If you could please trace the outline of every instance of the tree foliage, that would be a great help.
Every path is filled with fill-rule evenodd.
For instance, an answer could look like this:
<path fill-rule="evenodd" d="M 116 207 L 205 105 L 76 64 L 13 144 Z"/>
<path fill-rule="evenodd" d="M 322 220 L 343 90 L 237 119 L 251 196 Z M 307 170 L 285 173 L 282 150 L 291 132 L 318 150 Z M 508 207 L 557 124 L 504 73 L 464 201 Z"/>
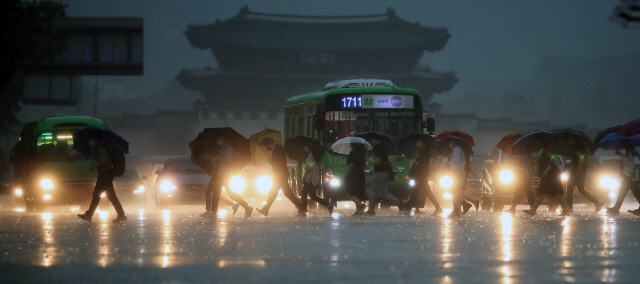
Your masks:
<path fill-rule="evenodd" d="M 47 0 L 37 1 L 9 0 L 2 0 L 0 5 L 1 17 L 0 47 L 3 53 L 0 59 L 0 127 L 19 122 L 13 113 L 20 110 L 19 99 L 22 92 L 21 81 L 21 68 L 22 64 L 29 61 L 34 62 L 49 58 L 61 53 L 68 47 L 68 28 L 57 24 L 56 21 L 66 17 L 65 9 L 67 5 L 60 2 Z"/>

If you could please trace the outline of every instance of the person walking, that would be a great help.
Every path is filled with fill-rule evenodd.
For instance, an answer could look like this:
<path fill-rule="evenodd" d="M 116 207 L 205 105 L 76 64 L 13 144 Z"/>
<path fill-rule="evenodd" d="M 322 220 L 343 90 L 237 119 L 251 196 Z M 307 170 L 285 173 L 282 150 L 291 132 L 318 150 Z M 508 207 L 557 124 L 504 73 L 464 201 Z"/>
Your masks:
<path fill-rule="evenodd" d="M 526 195 L 528 204 L 533 207 L 535 199 L 535 193 L 531 186 L 531 166 L 533 162 L 530 158 L 532 155 L 527 155 L 523 156 L 519 156 L 515 159 L 514 164 L 514 173 L 515 177 L 514 181 L 514 195 L 512 201 L 512 207 L 503 211 L 507 213 L 515 214 L 516 207 L 522 200 Z"/>
<path fill-rule="evenodd" d="M 370 137 L 368 142 L 372 145 L 374 156 L 372 160 L 374 167 L 374 172 L 369 191 L 369 209 L 366 214 L 372 216 L 376 215 L 375 210 L 377 203 L 378 193 L 384 199 L 393 205 L 398 206 L 400 214 L 409 216 L 410 212 L 404 209 L 404 206 L 395 196 L 388 192 L 388 183 L 390 176 L 393 171 L 388 158 L 389 154 L 388 148 L 391 146 L 381 142 L 380 138 L 375 136 Z"/>
<path fill-rule="evenodd" d="M 233 174 L 231 165 L 234 154 L 233 148 L 227 141 L 226 137 L 223 133 L 219 133 L 215 138 L 220 149 L 214 159 L 211 177 L 206 190 L 205 199 L 206 212 L 201 216 L 204 218 L 217 219 L 218 206 L 221 196 L 222 188 L 224 187 L 229 197 L 245 209 L 245 218 L 250 218 L 253 208 L 236 193 L 229 188 L 228 182 Z M 234 207 L 234 214 L 236 209 Z"/>
<path fill-rule="evenodd" d="M 419 195 L 422 192 L 432 203 L 435 207 L 434 212 L 430 215 L 436 216 L 442 213 L 443 211 L 439 203 L 429 185 L 428 179 L 430 174 L 430 168 L 431 147 L 418 139 L 416 142 L 416 158 L 411 168 L 412 177 L 415 182 L 415 187 L 410 198 L 410 208 L 415 208 L 415 214 L 422 214 L 418 208 L 425 205 L 423 201 L 422 204 L 413 203 L 420 200 Z"/>
<path fill-rule="evenodd" d="M 460 209 L 464 201 L 464 190 L 466 182 L 466 158 L 463 149 L 458 145 L 452 142 L 450 142 L 448 146 L 450 152 L 449 157 L 449 164 L 452 172 L 451 176 L 453 180 L 453 185 L 451 190 L 453 209 L 452 213 L 448 216 L 451 218 L 457 218 L 462 215 Z M 465 212 L 471 207 L 469 205 L 465 207 Z"/>
<path fill-rule="evenodd" d="M 595 213 L 599 212 L 604 204 L 605 201 L 599 200 L 586 190 L 585 186 L 587 170 L 587 159 L 585 146 L 578 142 L 576 138 L 570 137 L 568 142 L 572 147 L 572 151 L 570 156 L 571 160 L 567 167 L 571 168 L 568 178 L 567 187 L 567 202 L 568 208 L 572 210 L 573 206 L 573 197 L 574 189 L 577 187 L 579 193 L 595 205 Z"/>
<path fill-rule="evenodd" d="M 481 178 L 474 170 L 471 163 L 471 153 L 464 153 L 465 157 L 465 168 L 464 181 L 463 196 L 464 200 L 462 204 L 463 208 L 463 213 L 468 212 L 471 207 L 472 203 L 478 212 L 480 201 L 476 200 L 467 193 L 466 189 L 469 175 L 473 175 L 476 178 Z"/>
<path fill-rule="evenodd" d="M 367 152 L 364 144 L 353 143 L 352 145 L 352 149 L 348 156 L 346 161 L 348 166 L 347 173 L 345 177 L 345 183 L 346 191 L 349 197 L 356 205 L 356 212 L 352 215 L 361 215 L 364 213 L 367 206 L 364 202 L 367 199 L 365 187 L 365 175 L 364 170 Z"/>
<path fill-rule="evenodd" d="M 272 151 L 272 156 L 269 162 L 271 164 L 274 177 L 274 185 L 269 192 L 267 203 L 261 208 L 256 210 L 265 216 L 267 216 L 270 209 L 278 194 L 281 188 L 286 197 L 298 208 L 298 215 L 302 217 L 306 216 L 306 210 L 303 208 L 301 203 L 295 195 L 288 182 L 288 171 L 286 154 L 282 145 L 278 145 L 271 137 L 266 137 L 259 143 L 267 149 L 267 151 Z"/>
<path fill-rule="evenodd" d="M 305 161 L 304 174 L 302 178 L 303 182 L 303 188 L 301 194 L 301 204 L 304 211 L 306 213 L 308 209 L 307 204 L 307 196 L 319 204 L 327 208 L 331 216 L 334 209 L 334 204 L 328 200 L 321 198 L 317 196 L 316 191 L 320 184 L 320 166 L 319 161 L 315 161 L 313 154 L 311 153 L 309 149 L 305 147 L 306 152 L 308 153 L 307 157 Z"/>
<path fill-rule="evenodd" d="M 542 153 L 538 163 L 538 175 L 540 178 L 540 182 L 534 203 L 531 209 L 522 211 L 532 216 L 535 216 L 537 209 L 542 203 L 544 194 L 550 195 L 556 198 L 562 207 L 563 209 L 562 216 L 567 216 L 571 214 L 571 210 L 568 208 L 564 195 L 563 197 L 564 191 L 561 179 L 561 172 L 556 163 L 557 155 L 556 151 L 554 150 L 552 146 L 547 146 L 542 151 Z M 540 144 L 538 148 L 542 148 Z"/>
<path fill-rule="evenodd" d="M 89 144 L 94 147 L 93 154 L 96 164 L 90 165 L 90 170 L 98 169 L 98 175 L 89 209 L 83 214 L 79 214 L 76 216 L 91 223 L 92 217 L 96 210 L 101 198 L 101 194 L 104 193 L 114 207 L 117 213 L 117 217 L 111 222 L 120 222 L 128 220 L 122 206 L 116 195 L 113 184 L 114 177 L 112 173 L 111 154 L 108 148 L 101 143 L 101 131 L 94 131 L 89 134 L 90 140 Z"/>
<path fill-rule="evenodd" d="M 640 202 L 640 179 L 638 174 L 638 170 L 640 166 L 640 159 L 638 153 L 629 140 L 624 139 L 619 141 L 620 145 L 625 150 L 624 154 L 620 153 L 621 161 L 621 176 L 622 180 L 619 187 L 619 190 L 615 205 L 612 207 L 606 208 L 606 214 L 619 215 L 619 211 L 628 192 L 631 191 L 638 201 Z M 629 212 L 639 216 L 638 210 L 630 210 Z"/>

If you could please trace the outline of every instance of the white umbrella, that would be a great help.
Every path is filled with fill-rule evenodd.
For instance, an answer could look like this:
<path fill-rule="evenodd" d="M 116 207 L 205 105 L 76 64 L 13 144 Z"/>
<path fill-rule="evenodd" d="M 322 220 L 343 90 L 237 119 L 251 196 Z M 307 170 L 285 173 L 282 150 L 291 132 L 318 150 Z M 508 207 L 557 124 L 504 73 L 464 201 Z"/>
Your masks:
<path fill-rule="evenodd" d="M 372 147 L 365 139 L 357 137 L 346 137 L 336 141 L 331 147 L 331 149 L 335 152 L 340 154 L 347 155 L 351 152 L 352 148 L 351 144 L 361 144 L 365 145 L 367 150 L 369 150 L 373 149 Z"/>

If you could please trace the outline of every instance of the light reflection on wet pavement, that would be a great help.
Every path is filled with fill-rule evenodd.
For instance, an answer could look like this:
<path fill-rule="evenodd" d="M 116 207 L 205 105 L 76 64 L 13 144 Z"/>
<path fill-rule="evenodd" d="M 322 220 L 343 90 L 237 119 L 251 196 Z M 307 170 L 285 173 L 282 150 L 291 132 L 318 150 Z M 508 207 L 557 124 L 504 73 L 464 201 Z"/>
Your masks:
<path fill-rule="evenodd" d="M 584 209 L 570 218 L 560 218 L 545 212 L 532 219 L 521 213 L 514 216 L 505 213 L 471 212 L 460 220 L 426 216 L 401 217 L 392 212 L 374 217 L 351 217 L 347 211 L 339 211 L 331 218 L 323 211 L 317 211 L 306 219 L 295 218 L 292 212 L 272 212 L 268 219 L 257 215 L 248 220 L 239 216 L 227 216 L 215 222 L 199 217 L 200 211 L 178 210 L 140 210 L 128 212 L 129 221 L 119 224 L 111 223 L 115 212 L 97 213 L 90 224 L 76 218 L 74 213 L 55 213 L 31 214 L 3 211 L 0 216 L 0 284 L 16 281 L 39 282 L 103 282 L 107 283 L 150 282 L 237 282 L 281 283 L 302 282 L 404 283 L 410 282 L 461 283 L 476 282 L 493 283 L 550 282 L 633 282 L 640 272 L 638 235 L 640 223 L 636 217 L 626 213 L 616 217 L 593 213 Z"/>

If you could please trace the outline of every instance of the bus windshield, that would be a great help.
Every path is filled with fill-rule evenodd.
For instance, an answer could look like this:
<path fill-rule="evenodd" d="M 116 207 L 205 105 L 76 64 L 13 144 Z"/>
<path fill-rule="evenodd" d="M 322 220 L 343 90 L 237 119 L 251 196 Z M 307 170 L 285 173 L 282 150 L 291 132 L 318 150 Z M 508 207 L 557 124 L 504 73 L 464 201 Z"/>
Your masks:
<path fill-rule="evenodd" d="M 47 132 L 41 133 L 38 137 L 37 142 L 38 160 L 49 162 L 66 161 L 78 161 L 87 159 L 84 155 L 72 149 L 73 145 L 73 138 L 72 136 L 73 130 L 67 130 L 69 131 Z"/>
<path fill-rule="evenodd" d="M 325 113 L 325 143 L 327 148 L 330 148 L 333 143 L 341 138 L 353 136 L 365 132 L 372 131 L 387 135 L 394 144 L 394 148 L 396 147 L 400 138 L 412 132 L 419 131 L 420 121 L 418 114 L 415 110 L 378 110 L 375 109 L 371 110 L 328 111 Z"/>

